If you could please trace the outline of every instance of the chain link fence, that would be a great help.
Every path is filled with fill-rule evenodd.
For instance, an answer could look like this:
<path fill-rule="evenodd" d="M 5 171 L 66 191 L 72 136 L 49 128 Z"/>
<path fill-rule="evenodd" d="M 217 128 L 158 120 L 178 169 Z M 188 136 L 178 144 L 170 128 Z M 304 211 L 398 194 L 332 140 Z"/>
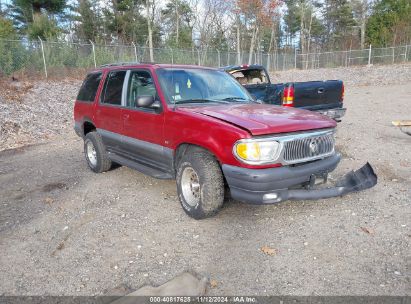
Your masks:
<path fill-rule="evenodd" d="M 300 54 L 296 53 L 296 68 L 301 69 L 331 68 L 340 67 L 344 67 L 375 64 L 389 64 L 402 63 L 411 61 L 411 48 L 410 44 L 405 46 L 383 48 L 372 48 L 371 46 L 367 49 L 330 52 L 321 52 L 305 54 Z"/>
<path fill-rule="evenodd" d="M 92 43 L 79 43 L 18 40 L 0 40 L 0 76 L 5 76 L 47 78 L 83 77 L 84 73 L 89 70 L 104 64 L 120 62 L 150 62 L 150 48 L 136 45 L 99 45 Z M 366 49 L 329 52 L 315 52 L 303 54 L 296 49 L 278 49 L 271 53 L 254 52 L 251 57 L 251 62 L 264 65 L 270 71 L 281 71 L 293 69 L 310 69 L 344 67 L 374 64 L 387 64 L 402 63 L 411 61 L 411 45 L 383 48 L 371 48 Z M 239 55 L 235 52 L 225 52 L 213 49 L 173 49 L 165 47 L 153 49 L 153 60 L 158 63 L 185 64 L 200 65 L 216 67 L 240 64 L 249 62 L 249 53 L 244 52 Z"/>

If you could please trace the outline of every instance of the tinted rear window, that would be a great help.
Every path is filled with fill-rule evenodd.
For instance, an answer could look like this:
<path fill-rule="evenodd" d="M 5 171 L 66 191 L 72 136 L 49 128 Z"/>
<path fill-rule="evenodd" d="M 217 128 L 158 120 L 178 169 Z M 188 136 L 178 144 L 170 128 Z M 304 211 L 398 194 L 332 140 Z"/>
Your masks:
<path fill-rule="evenodd" d="M 101 101 L 103 103 L 115 105 L 121 105 L 121 101 L 123 84 L 126 73 L 126 71 L 114 71 L 110 72 L 106 79 L 104 88 L 103 90 L 104 94 Z"/>
<path fill-rule="evenodd" d="M 78 100 L 80 101 L 93 102 L 95 98 L 97 91 L 98 87 L 102 77 L 102 73 L 94 73 L 87 75 L 87 76 L 82 85 L 78 94 L 77 99 Z"/>

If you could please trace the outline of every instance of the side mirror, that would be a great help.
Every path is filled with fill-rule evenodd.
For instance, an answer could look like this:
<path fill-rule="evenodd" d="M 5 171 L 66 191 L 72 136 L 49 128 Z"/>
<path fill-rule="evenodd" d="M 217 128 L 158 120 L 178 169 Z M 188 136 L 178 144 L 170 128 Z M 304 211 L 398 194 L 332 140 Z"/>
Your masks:
<path fill-rule="evenodd" d="M 141 96 L 138 96 L 136 100 L 136 106 L 138 107 L 149 108 L 153 108 L 157 109 L 160 108 L 160 102 L 157 100 L 151 95 L 145 95 Z"/>

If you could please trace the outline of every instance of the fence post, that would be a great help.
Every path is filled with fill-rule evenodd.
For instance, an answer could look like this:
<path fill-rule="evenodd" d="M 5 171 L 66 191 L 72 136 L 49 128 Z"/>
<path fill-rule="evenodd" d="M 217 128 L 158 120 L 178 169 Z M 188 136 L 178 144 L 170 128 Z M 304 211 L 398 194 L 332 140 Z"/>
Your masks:
<path fill-rule="evenodd" d="M 368 63 L 369 67 L 371 64 L 371 56 L 372 48 L 371 43 L 369 49 Z"/>
<path fill-rule="evenodd" d="M 89 41 L 92 45 L 93 57 L 94 63 L 95 69 L 96 67 L 96 61 L 95 48 L 94 44 L 90 39 Z"/>
<path fill-rule="evenodd" d="M 216 49 L 218 54 L 218 67 L 221 67 L 221 63 L 220 52 L 218 49 Z"/>
<path fill-rule="evenodd" d="M 345 58 L 346 56 L 345 61 L 345 66 L 348 67 L 348 51 L 344 52 L 346 53 L 346 55 Z"/>
<path fill-rule="evenodd" d="M 46 63 L 44 49 L 43 43 L 42 39 L 38 36 L 38 38 L 40 41 L 42 53 L 44 68 L 44 70 L 46 78 L 48 78 L 47 68 Z"/>
<path fill-rule="evenodd" d="M 392 51 L 392 62 L 394 65 L 395 61 L 395 49 L 393 46 Z"/>
<path fill-rule="evenodd" d="M 295 48 L 294 61 L 294 69 L 297 69 L 297 48 Z"/>
<path fill-rule="evenodd" d="M 174 61 L 173 50 L 170 46 L 169 48 L 171 52 L 171 63 L 174 64 Z"/>
<path fill-rule="evenodd" d="M 408 45 L 406 45 L 405 48 L 405 54 L 404 59 L 405 57 L 405 63 L 407 60 L 407 55 L 408 49 Z"/>
<path fill-rule="evenodd" d="M 134 42 L 132 42 L 132 43 L 134 50 L 134 51 L 136 62 L 138 62 L 137 51 L 136 46 Z"/>

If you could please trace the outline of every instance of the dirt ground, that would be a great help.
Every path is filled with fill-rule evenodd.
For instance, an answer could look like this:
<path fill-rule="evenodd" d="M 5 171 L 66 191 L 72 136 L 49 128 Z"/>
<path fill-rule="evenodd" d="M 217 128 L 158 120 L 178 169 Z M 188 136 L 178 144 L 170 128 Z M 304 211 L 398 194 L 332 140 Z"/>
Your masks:
<path fill-rule="evenodd" d="M 110 294 L 123 288 L 135 289 L 146 284 L 159 285 L 186 270 L 207 276 L 218 283 L 207 291 L 211 295 L 411 295 L 411 259 L 410 255 L 411 223 L 411 138 L 389 124 L 395 119 L 411 119 L 411 82 L 405 85 L 346 87 L 347 116 L 338 126 L 337 144 L 344 158 L 332 179 L 369 161 L 373 166 L 379 178 L 377 187 L 364 192 L 327 200 L 284 202 L 277 205 L 260 207 L 229 201 L 217 216 L 198 222 L 185 215 L 177 200 L 175 182 L 156 180 L 122 166 L 103 174 L 94 174 L 87 168 L 82 151 L 82 142 L 70 128 L 65 134 L 43 144 L 0 152 L 0 295 L 93 295 Z M 277 250 L 273 255 L 267 255 L 260 250 L 264 245 Z"/>

